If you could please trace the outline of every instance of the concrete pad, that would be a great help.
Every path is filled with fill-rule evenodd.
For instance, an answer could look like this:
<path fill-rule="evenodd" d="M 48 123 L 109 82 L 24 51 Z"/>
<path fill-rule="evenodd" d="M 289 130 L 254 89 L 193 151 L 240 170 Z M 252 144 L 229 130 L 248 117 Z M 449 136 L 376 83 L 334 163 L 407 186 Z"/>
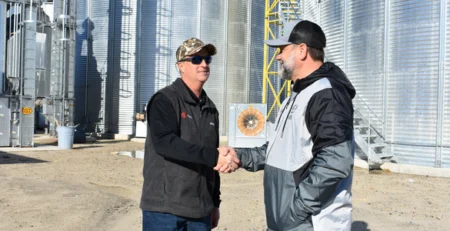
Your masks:
<path fill-rule="evenodd" d="M 129 141 L 131 139 L 131 135 L 127 134 L 114 134 L 114 139 L 117 140 L 124 140 Z"/>
<path fill-rule="evenodd" d="M 363 160 L 356 156 L 355 155 L 354 163 L 354 167 L 362 168 L 365 169 L 369 169 L 369 165 L 368 165 L 367 161 Z"/>
<path fill-rule="evenodd" d="M 381 164 L 381 169 L 386 170 L 397 173 L 407 174 L 420 175 L 438 177 L 443 177 L 450 178 L 450 169 L 448 168 L 438 168 L 421 166 L 411 165 L 407 165 L 390 163 L 386 163 L 382 165 Z"/>
<path fill-rule="evenodd" d="M 115 155 L 131 157 L 131 158 L 144 159 L 144 150 L 136 150 L 134 151 L 126 151 L 112 152 L 109 154 Z"/>
<path fill-rule="evenodd" d="M 129 141 L 140 143 L 145 143 L 146 138 L 133 138 Z"/>

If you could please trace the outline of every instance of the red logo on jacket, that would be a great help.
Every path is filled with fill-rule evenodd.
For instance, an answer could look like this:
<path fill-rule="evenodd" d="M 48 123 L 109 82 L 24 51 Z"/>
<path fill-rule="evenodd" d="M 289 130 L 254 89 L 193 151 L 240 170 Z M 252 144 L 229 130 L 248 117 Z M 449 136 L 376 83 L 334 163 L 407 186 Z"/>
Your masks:
<path fill-rule="evenodd" d="M 182 118 L 185 119 L 187 117 L 186 112 L 182 112 L 181 115 Z"/>

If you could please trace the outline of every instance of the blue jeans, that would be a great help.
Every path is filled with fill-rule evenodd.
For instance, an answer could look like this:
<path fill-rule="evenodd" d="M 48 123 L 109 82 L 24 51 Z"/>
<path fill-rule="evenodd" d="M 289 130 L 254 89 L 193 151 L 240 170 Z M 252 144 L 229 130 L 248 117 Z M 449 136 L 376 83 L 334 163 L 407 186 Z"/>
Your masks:
<path fill-rule="evenodd" d="M 197 218 L 199 219 L 181 217 L 170 214 L 154 212 L 144 211 L 143 209 L 143 231 L 211 231 L 211 217 L 207 216 L 203 218 Z"/>

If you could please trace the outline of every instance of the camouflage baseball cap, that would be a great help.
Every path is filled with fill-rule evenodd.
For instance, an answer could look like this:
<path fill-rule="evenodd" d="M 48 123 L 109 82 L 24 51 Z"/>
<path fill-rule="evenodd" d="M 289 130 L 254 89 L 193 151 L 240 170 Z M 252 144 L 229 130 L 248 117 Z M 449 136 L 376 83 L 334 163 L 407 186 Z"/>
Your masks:
<path fill-rule="evenodd" d="M 193 37 L 182 43 L 177 50 L 176 54 L 177 62 L 184 58 L 186 56 L 192 55 L 198 52 L 204 48 L 206 49 L 210 56 L 211 55 L 215 55 L 216 53 L 216 49 L 214 45 L 210 44 L 204 44 L 200 39 Z"/>

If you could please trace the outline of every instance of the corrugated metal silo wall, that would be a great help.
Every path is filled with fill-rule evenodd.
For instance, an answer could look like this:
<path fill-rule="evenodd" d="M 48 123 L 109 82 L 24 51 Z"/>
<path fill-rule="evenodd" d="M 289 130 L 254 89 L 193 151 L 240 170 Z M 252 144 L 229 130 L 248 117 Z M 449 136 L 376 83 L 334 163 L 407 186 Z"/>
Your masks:
<path fill-rule="evenodd" d="M 445 24 L 445 45 L 444 56 L 445 64 L 442 68 L 445 70 L 444 75 L 444 81 L 440 82 L 440 86 L 443 92 L 443 107 L 441 112 L 442 120 L 443 120 L 442 127 L 442 131 L 443 137 L 442 144 L 445 148 L 442 149 L 442 166 L 450 169 L 450 1 L 444 1 L 442 5 L 443 8 L 441 12 L 446 12 L 446 17 L 444 22 Z M 441 68 L 440 71 L 444 71 Z"/>
<path fill-rule="evenodd" d="M 128 134 L 134 134 L 134 120 L 136 100 L 135 92 L 136 84 L 136 69 L 137 35 L 137 8 L 138 4 L 137 0 L 114 0 L 112 8 L 113 27 L 110 34 L 111 47 L 112 49 L 109 54 L 109 58 L 112 62 L 108 74 L 107 86 L 108 118 L 109 133 Z"/>
<path fill-rule="evenodd" d="M 6 77 L 5 73 L 6 51 L 6 38 L 7 37 L 4 36 L 0 37 L 0 93 L 3 93 L 4 85 L 4 81 Z M 6 2 L 0 2 L 0 33 L 2 34 L 6 34 L 6 11 L 7 5 L 6 7 Z"/>
<path fill-rule="evenodd" d="M 74 124 L 81 124 L 84 122 L 86 109 L 85 108 L 86 81 L 87 75 L 86 76 L 87 65 L 88 49 L 88 45 L 87 36 L 88 38 L 87 24 L 88 20 L 87 3 L 86 1 L 78 0 L 77 3 L 77 11 L 76 20 L 77 27 L 76 32 L 76 43 L 75 82 L 75 119 Z"/>
<path fill-rule="evenodd" d="M 224 1 L 215 0 L 211 1 L 202 0 L 190 1 L 190 6 L 187 12 L 184 0 L 173 0 L 169 1 L 153 1 L 149 2 L 143 1 L 140 13 L 141 20 L 140 25 L 141 43 L 139 47 L 140 52 L 138 61 L 139 79 L 139 95 L 137 112 L 141 110 L 142 105 L 146 104 L 151 96 L 158 90 L 174 81 L 180 75 L 175 67 L 176 60 L 175 53 L 179 45 L 185 40 L 191 37 L 198 37 L 206 43 L 211 43 L 215 45 L 218 53 L 213 57 L 213 61 L 210 66 L 211 72 L 210 78 L 204 87 L 208 95 L 214 102 L 220 113 L 220 133 L 225 136 L 227 128 L 226 122 L 228 117 L 227 112 L 229 103 L 248 103 L 250 97 L 257 98 L 253 95 L 260 95 L 256 89 L 261 89 L 262 84 L 255 85 L 254 91 L 248 87 L 256 82 L 262 81 L 262 75 L 256 76 L 262 71 L 262 51 L 263 43 L 258 44 L 254 41 L 263 41 L 264 6 L 260 6 L 255 3 L 248 4 L 252 1 L 238 1 L 234 0 Z M 254 9 L 258 9 L 260 15 L 256 17 Z M 255 18 L 259 17 L 260 22 L 256 22 Z M 256 58 L 258 50 L 261 55 Z M 253 27 L 249 22 L 254 22 Z M 252 72 L 250 68 L 255 68 Z M 257 102 L 261 102 L 259 97 Z"/>
<path fill-rule="evenodd" d="M 77 89 L 75 93 L 76 103 L 76 117 L 75 121 L 82 124 L 87 123 L 87 131 L 106 132 L 105 121 L 105 103 L 106 97 L 105 86 L 108 67 L 108 57 L 110 21 L 110 0 L 96 0 L 95 3 L 91 0 L 77 0 L 77 32 L 76 77 L 75 84 Z"/>
<path fill-rule="evenodd" d="M 348 24 L 346 32 L 347 38 L 347 43 L 345 51 L 341 52 L 345 54 L 346 63 L 343 68 L 357 90 L 358 97 L 352 102 L 367 119 L 370 112 L 364 106 L 364 104 L 368 105 L 375 115 L 381 119 L 377 119 L 372 113 L 371 125 L 384 136 L 382 118 L 383 118 L 384 82 L 384 55 L 385 9 L 385 1 L 351 1 L 348 5 Z"/>
<path fill-rule="evenodd" d="M 264 44 L 264 16 L 265 6 L 259 2 L 253 1 L 251 7 L 251 37 L 249 53 L 250 61 L 249 89 L 248 94 L 249 103 L 261 103 L 262 101 L 263 70 Z"/>
<path fill-rule="evenodd" d="M 226 122 L 225 117 L 227 113 L 226 103 L 229 98 L 227 93 L 229 89 L 223 86 L 229 86 L 229 81 L 237 80 L 237 76 L 233 76 L 227 75 L 227 78 L 225 77 L 226 65 L 229 61 L 225 62 L 227 52 L 231 52 L 229 48 L 227 51 L 226 42 L 227 38 L 225 29 L 226 23 L 226 10 L 225 12 L 227 1 L 219 1 L 203 0 L 199 2 L 199 33 L 199 37 L 206 43 L 210 43 L 214 44 L 217 50 L 217 54 L 213 57 L 213 61 L 210 65 L 210 76 L 204 87 L 208 95 L 215 104 L 219 111 L 220 121 L 219 125 L 221 133 L 226 130 Z M 231 40 L 228 40 L 228 45 L 230 45 Z"/>
<path fill-rule="evenodd" d="M 141 4 L 139 8 L 139 24 L 138 28 L 140 36 L 138 67 L 138 77 L 139 75 L 138 84 L 140 93 L 138 101 L 137 110 L 141 111 L 144 105 L 146 105 L 153 94 L 170 83 L 169 72 L 170 68 L 175 65 L 175 60 L 171 60 L 174 51 L 171 50 L 170 40 L 171 34 L 171 25 L 170 20 L 172 13 L 170 1 L 149 1 L 141 0 Z"/>
<path fill-rule="evenodd" d="M 305 18 L 319 23 L 323 28 L 328 40 L 326 55 L 327 59 L 341 66 L 355 86 L 359 95 L 375 113 L 379 117 L 386 122 L 384 129 L 381 122 L 374 124 L 378 131 L 384 135 L 399 163 L 443 167 L 450 167 L 450 120 L 448 116 L 450 103 L 450 84 L 448 78 L 449 36 L 448 29 L 450 7 L 448 1 L 410 1 L 392 0 L 387 3 L 380 1 L 365 1 L 347 0 L 345 1 L 323 1 L 319 4 L 315 1 L 305 1 Z M 358 100 L 354 100 L 356 106 L 358 107 Z M 439 63 L 443 64 L 440 69 Z"/>
<path fill-rule="evenodd" d="M 189 2 L 189 10 L 186 10 L 186 1 L 182 0 L 171 0 L 170 10 L 170 21 L 171 27 L 169 33 L 170 33 L 169 52 L 168 61 L 173 65 L 169 65 L 169 84 L 173 82 L 177 78 L 180 76 L 178 72 L 175 67 L 176 60 L 175 53 L 181 43 L 185 40 L 191 37 L 199 37 L 200 29 L 198 25 L 200 20 L 199 17 L 200 12 L 199 9 L 200 0 L 194 0 Z M 211 75 L 216 74 L 211 67 Z"/>
<path fill-rule="evenodd" d="M 223 131 L 227 131 L 228 105 L 230 103 L 244 103 L 248 102 L 248 84 L 247 77 L 249 65 L 249 58 L 248 54 L 249 38 L 250 34 L 249 27 L 251 24 L 249 21 L 250 17 L 249 10 L 251 6 L 248 1 L 234 0 L 228 0 L 228 9 L 227 48 L 227 52 L 224 57 L 226 57 L 226 87 L 222 89 L 226 92 L 226 104 L 224 105 L 222 114 L 225 114 L 221 119 L 221 123 L 227 126 L 222 127 Z"/>
<path fill-rule="evenodd" d="M 435 166 L 435 159 L 437 135 L 436 131 L 437 125 L 437 112 L 439 68 L 439 25 L 440 1 L 392 1 L 390 3 L 387 72 L 387 128 L 387 140 L 393 143 L 393 152 L 401 163 L 407 163 L 431 166 Z"/>
<path fill-rule="evenodd" d="M 320 24 L 319 19 L 319 4 L 317 0 L 304 0 L 303 3 L 304 10 L 303 12 L 304 16 L 303 16 L 305 20 L 307 20 Z"/>
<path fill-rule="evenodd" d="M 340 67 L 344 69 L 344 54 L 343 50 L 344 44 L 344 22 L 345 18 L 344 5 L 344 1 L 338 0 L 334 0 L 332 1 L 324 1 L 320 6 L 320 17 L 319 22 L 327 38 L 325 51 L 326 59 L 333 62 Z"/>
<path fill-rule="evenodd" d="M 263 5 L 246 1 L 208 1 L 204 0 L 190 1 L 190 9 L 186 10 L 186 1 L 180 0 L 160 1 L 127 0 L 97 1 L 82 0 L 78 2 L 77 59 L 77 68 L 76 117 L 79 124 L 86 120 L 85 113 L 89 120 L 88 130 L 92 132 L 98 123 L 97 132 L 112 133 L 133 133 L 134 112 L 140 112 L 143 106 L 156 91 L 173 82 L 180 75 L 175 67 L 175 53 L 181 42 L 190 37 L 200 37 L 204 42 L 212 43 L 217 47 L 218 53 L 213 59 L 210 78 L 205 86 L 205 90 L 219 109 L 221 123 L 220 130 L 222 135 L 226 134 L 226 127 L 228 103 L 247 103 L 250 97 L 259 96 L 262 84 L 254 84 L 261 80 L 264 12 Z M 253 85 L 251 90 L 248 85 Z M 254 102 L 260 102 L 260 98 Z"/>

